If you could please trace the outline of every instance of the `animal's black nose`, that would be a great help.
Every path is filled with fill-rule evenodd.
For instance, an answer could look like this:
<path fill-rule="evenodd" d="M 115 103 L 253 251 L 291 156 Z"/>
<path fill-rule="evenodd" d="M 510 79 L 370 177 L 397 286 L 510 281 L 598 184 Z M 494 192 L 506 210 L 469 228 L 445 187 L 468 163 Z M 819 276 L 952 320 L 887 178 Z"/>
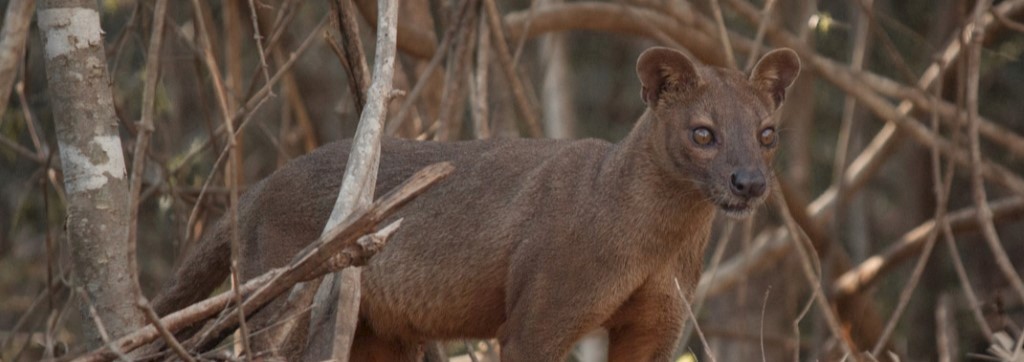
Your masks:
<path fill-rule="evenodd" d="M 766 187 L 766 182 L 765 178 L 761 172 L 754 170 L 736 170 L 731 176 L 731 180 L 730 184 L 732 193 L 737 196 L 749 198 L 759 197 L 764 194 Z"/>

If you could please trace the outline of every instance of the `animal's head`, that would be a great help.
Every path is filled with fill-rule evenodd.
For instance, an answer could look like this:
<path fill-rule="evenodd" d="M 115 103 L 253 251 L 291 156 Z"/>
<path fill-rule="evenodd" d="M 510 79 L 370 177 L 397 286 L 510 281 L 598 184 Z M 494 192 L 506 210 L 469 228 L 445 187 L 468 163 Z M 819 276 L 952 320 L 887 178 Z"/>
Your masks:
<path fill-rule="evenodd" d="M 778 110 L 785 98 L 786 90 L 794 81 L 800 71 L 800 60 L 791 49 L 778 49 L 764 55 L 748 76 L 738 71 L 699 65 L 678 51 L 660 47 L 647 50 L 638 59 L 637 72 L 643 86 L 642 96 L 649 109 L 649 115 L 665 138 L 659 145 L 660 162 L 667 171 L 694 184 L 714 204 L 731 217 L 746 217 L 766 199 L 774 179 L 772 160 L 778 145 Z"/>

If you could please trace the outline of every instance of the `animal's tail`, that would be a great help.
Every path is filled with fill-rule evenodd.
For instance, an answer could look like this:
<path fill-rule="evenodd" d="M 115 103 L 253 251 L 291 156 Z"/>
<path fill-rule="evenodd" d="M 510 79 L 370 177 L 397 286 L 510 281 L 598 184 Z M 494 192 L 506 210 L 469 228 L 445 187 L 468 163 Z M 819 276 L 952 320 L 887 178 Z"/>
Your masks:
<path fill-rule="evenodd" d="M 165 287 L 157 294 L 152 304 L 157 314 L 163 316 L 181 309 L 201 300 L 206 297 L 223 282 L 229 273 L 230 254 L 229 231 L 224 222 L 217 222 L 212 230 L 202 237 L 198 245 L 191 250 L 184 261 L 179 266 Z"/>

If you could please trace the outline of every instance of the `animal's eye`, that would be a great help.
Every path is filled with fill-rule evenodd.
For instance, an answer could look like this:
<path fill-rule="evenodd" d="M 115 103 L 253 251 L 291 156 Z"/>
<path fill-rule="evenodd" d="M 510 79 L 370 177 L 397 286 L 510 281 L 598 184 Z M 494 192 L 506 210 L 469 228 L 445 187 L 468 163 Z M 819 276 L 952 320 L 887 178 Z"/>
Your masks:
<path fill-rule="evenodd" d="M 764 129 L 760 132 L 759 139 L 760 143 L 764 146 L 769 147 L 774 146 L 777 140 L 777 136 L 774 127 L 769 127 Z"/>
<path fill-rule="evenodd" d="M 700 127 L 693 130 L 692 137 L 693 141 L 697 144 L 703 146 L 709 145 L 713 143 L 715 139 L 714 135 L 710 129 L 704 127 Z"/>

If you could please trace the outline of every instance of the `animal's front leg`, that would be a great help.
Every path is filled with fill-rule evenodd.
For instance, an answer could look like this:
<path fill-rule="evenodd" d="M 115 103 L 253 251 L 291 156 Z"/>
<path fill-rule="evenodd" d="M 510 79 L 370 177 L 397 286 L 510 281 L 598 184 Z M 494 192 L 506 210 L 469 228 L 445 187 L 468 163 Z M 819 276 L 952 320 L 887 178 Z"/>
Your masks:
<path fill-rule="evenodd" d="M 609 325 L 609 362 L 642 361 L 670 361 L 681 334 L 685 315 L 681 298 L 672 283 L 663 280 L 649 283 L 636 292 L 621 309 L 616 312 Z"/>

